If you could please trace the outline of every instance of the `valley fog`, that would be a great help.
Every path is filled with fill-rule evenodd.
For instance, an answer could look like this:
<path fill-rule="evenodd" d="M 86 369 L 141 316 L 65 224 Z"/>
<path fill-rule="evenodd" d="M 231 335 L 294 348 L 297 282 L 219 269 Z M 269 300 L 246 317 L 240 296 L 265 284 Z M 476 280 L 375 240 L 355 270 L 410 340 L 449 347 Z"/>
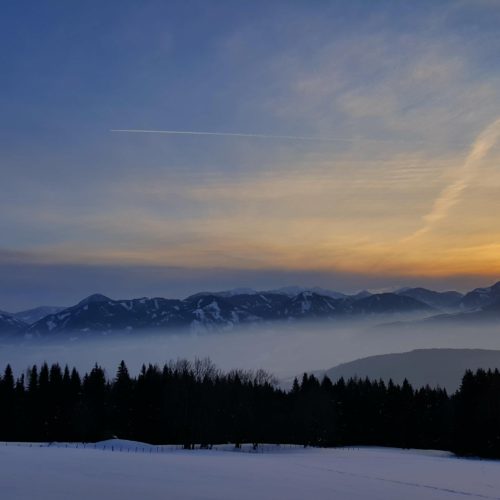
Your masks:
<path fill-rule="evenodd" d="M 4 340 L 0 345 L 0 370 L 9 362 L 16 373 L 20 374 L 33 364 L 59 362 L 87 372 L 96 362 L 105 368 L 109 377 L 113 377 L 119 362 L 124 359 L 131 373 L 137 373 L 143 363 L 162 363 L 179 358 L 191 360 L 208 357 L 222 370 L 239 369 L 252 370 L 263 369 L 272 373 L 282 381 L 306 371 L 314 371 L 329 368 L 337 364 L 372 355 L 403 352 L 414 349 L 431 348 L 469 348 L 500 349 L 499 327 L 480 325 L 443 326 L 429 325 L 401 326 L 396 325 L 380 326 L 381 321 L 378 317 L 376 321 L 274 323 L 235 328 L 229 331 L 191 333 L 187 331 L 150 332 L 138 331 L 122 335 L 101 336 L 90 338 L 75 338 L 70 334 L 42 340 L 24 339 L 18 342 Z"/>

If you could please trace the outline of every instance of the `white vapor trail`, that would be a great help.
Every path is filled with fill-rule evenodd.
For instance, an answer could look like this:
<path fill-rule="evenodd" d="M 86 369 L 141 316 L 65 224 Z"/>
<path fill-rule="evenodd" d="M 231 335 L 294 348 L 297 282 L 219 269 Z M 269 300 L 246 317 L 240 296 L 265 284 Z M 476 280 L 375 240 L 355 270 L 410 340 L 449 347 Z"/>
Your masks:
<path fill-rule="evenodd" d="M 462 193 L 473 179 L 479 169 L 481 162 L 495 144 L 500 138 L 500 118 L 499 118 L 483 130 L 476 139 L 471 147 L 464 163 L 459 172 L 457 179 L 452 183 L 443 189 L 435 201 L 431 210 L 424 218 L 424 226 L 403 241 L 412 240 L 419 237 L 428 232 L 433 228 L 436 223 L 446 218 L 450 210 L 460 199 Z"/>
<path fill-rule="evenodd" d="M 316 137 L 302 136 L 276 135 L 272 135 L 249 133 L 239 133 L 217 132 L 195 131 L 158 130 L 132 129 L 111 129 L 110 132 L 139 133 L 175 135 L 184 135 L 207 136 L 238 137 L 256 138 L 265 139 L 281 139 L 294 140 L 317 141 L 325 141 L 330 142 L 335 141 L 352 142 L 348 139 L 340 139 Z"/>
<path fill-rule="evenodd" d="M 206 136 L 233 137 L 268 139 L 296 140 L 303 141 L 328 142 L 344 142 L 348 143 L 363 142 L 407 142 L 409 141 L 399 140 L 369 139 L 365 138 L 338 138 L 324 137 L 302 136 L 280 135 L 272 135 L 252 133 L 241 133 L 219 132 L 197 131 L 160 130 L 140 129 L 111 129 L 110 132 L 117 133 L 135 133 L 154 134 L 177 135 Z"/>

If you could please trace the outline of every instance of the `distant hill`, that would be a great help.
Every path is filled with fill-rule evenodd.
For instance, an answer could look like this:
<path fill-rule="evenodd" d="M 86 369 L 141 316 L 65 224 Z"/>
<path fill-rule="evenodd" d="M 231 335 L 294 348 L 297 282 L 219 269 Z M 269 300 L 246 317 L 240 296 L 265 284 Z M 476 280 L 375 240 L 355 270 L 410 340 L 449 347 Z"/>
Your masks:
<path fill-rule="evenodd" d="M 500 321 L 500 298 L 498 300 L 483 306 L 476 310 L 454 313 L 441 314 L 429 317 L 419 321 L 421 324 L 438 325 L 436 326 L 450 324 L 448 325 L 487 324 L 498 324 Z"/>
<path fill-rule="evenodd" d="M 490 287 L 482 288 L 477 288 L 465 295 L 461 301 L 461 307 L 466 310 L 479 309 L 492 305 L 496 302 L 500 302 L 500 282 L 498 282 Z"/>
<path fill-rule="evenodd" d="M 337 299 L 347 297 L 347 295 L 343 293 L 332 290 L 326 289 L 319 287 L 309 287 L 311 288 L 296 286 L 289 286 L 267 291 L 263 293 L 273 293 L 282 294 L 286 295 L 290 297 L 294 297 L 302 293 L 310 292 L 319 295 Z"/>
<path fill-rule="evenodd" d="M 341 364 L 319 373 L 321 375 L 325 374 L 334 381 L 342 377 L 346 378 L 357 377 L 375 379 L 390 380 L 400 383 L 406 378 L 415 388 L 427 385 L 434 387 L 438 385 L 452 392 L 458 389 L 463 375 L 467 369 L 490 368 L 500 368 L 500 350 L 466 349 L 421 349 L 403 353 L 372 356 Z"/>
<path fill-rule="evenodd" d="M 51 314 L 54 314 L 66 308 L 63 307 L 51 306 L 41 306 L 32 309 L 26 310 L 12 314 L 12 316 L 21 321 L 28 324 L 32 324 L 41 319 Z"/>
<path fill-rule="evenodd" d="M 421 301 L 414 298 L 391 293 L 381 293 L 358 299 L 352 305 L 352 309 L 355 313 L 362 314 L 374 314 L 378 313 L 383 314 L 392 314 L 422 311 L 433 312 L 434 308 Z"/>
<path fill-rule="evenodd" d="M 28 325 L 25 323 L 17 319 L 12 315 L 8 313 L 0 312 L 0 336 L 7 336 L 19 334 L 23 333 L 27 329 Z"/>
<path fill-rule="evenodd" d="M 438 292 L 423 288 L 406 288 L 395 292 L 399 295 L 410 297 L 420 301 L 434 308 L 445 310 L 452 309 L 458 309 L 463 298 L 463 294 L 455 291 Z"/>

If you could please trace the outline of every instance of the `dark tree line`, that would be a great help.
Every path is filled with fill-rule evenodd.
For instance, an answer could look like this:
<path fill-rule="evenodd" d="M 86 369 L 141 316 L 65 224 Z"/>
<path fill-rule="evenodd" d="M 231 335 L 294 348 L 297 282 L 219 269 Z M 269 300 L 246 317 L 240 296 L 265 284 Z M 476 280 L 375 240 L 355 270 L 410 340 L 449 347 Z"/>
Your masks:
<path fill-rule="evenodd" d="M 305 375 L 294 383 L 290 391 L 281 390 L 267 373 L 235 371 L 222 374 L 208 359 L 194 362 L 179 361 L 160 367 L 155 365 L 143 366 L 137 377 L 131 377 L 124 362 L 120 364 L 114 379 L 108 380 L 103 369 L 97 365 L 82 377 L 76 369 L 62 368 L 57 364 L 34 366 L 16 380 L 9 365 L 0 379 L 0 441 L 96 441 L 114 436 L 153 443 L 175 443 L 189 447 L 196 443 L 208 446 L 217 443 L 292 443 L 317 446 L 342 446 L 371 445 L 420 448 L 448 449 L 461 454 L 500 457 L 500 375 L 498 371 L 466 371 L 459 391 L 450 397 L 443 389 L 427 387 L 415 390 L 407 381 L 400 385 L 365 379 L 341 379 L 334 383 L 326 377 L 321 380 L 312 375 Z"/>

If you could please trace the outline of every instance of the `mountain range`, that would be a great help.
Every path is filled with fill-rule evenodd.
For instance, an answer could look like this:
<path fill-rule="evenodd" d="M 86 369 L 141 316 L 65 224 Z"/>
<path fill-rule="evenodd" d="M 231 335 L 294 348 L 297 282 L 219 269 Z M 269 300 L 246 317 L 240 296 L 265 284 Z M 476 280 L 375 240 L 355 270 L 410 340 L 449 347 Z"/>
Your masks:
<path fill-rule="evenodd" d="M 393 292 L 375 293 L 364 291 L 353 295 L 317 288 L 288 287 L 269 291 L 257 291 L 250 289 L 238 289 L 221 292 L 201 292 L 183 299 L 145 298 L 114 300 L 100 294 L 91 295 L 73 306 L 65 308 L 45 306 L 13 314 L 0 311 L 0 334 L 33 337 L 52 335 L 68 332 L 77 332 L 81 334 L 160 329 L 185 328 L 192 330 L 230 329 L 236 325 L 272 321 L 292 321 L 304 319 L 339 319 L 363 317 L 370 315 L 395 315 L 400 317 L 412 313 L 430 320 L 444 321 L 469 319 L 500 318 L 500 282 L 488 288 L 478 288 L 464 295 L 456 291 L 438 292 L 422 288 L 404 288 Z"/>

